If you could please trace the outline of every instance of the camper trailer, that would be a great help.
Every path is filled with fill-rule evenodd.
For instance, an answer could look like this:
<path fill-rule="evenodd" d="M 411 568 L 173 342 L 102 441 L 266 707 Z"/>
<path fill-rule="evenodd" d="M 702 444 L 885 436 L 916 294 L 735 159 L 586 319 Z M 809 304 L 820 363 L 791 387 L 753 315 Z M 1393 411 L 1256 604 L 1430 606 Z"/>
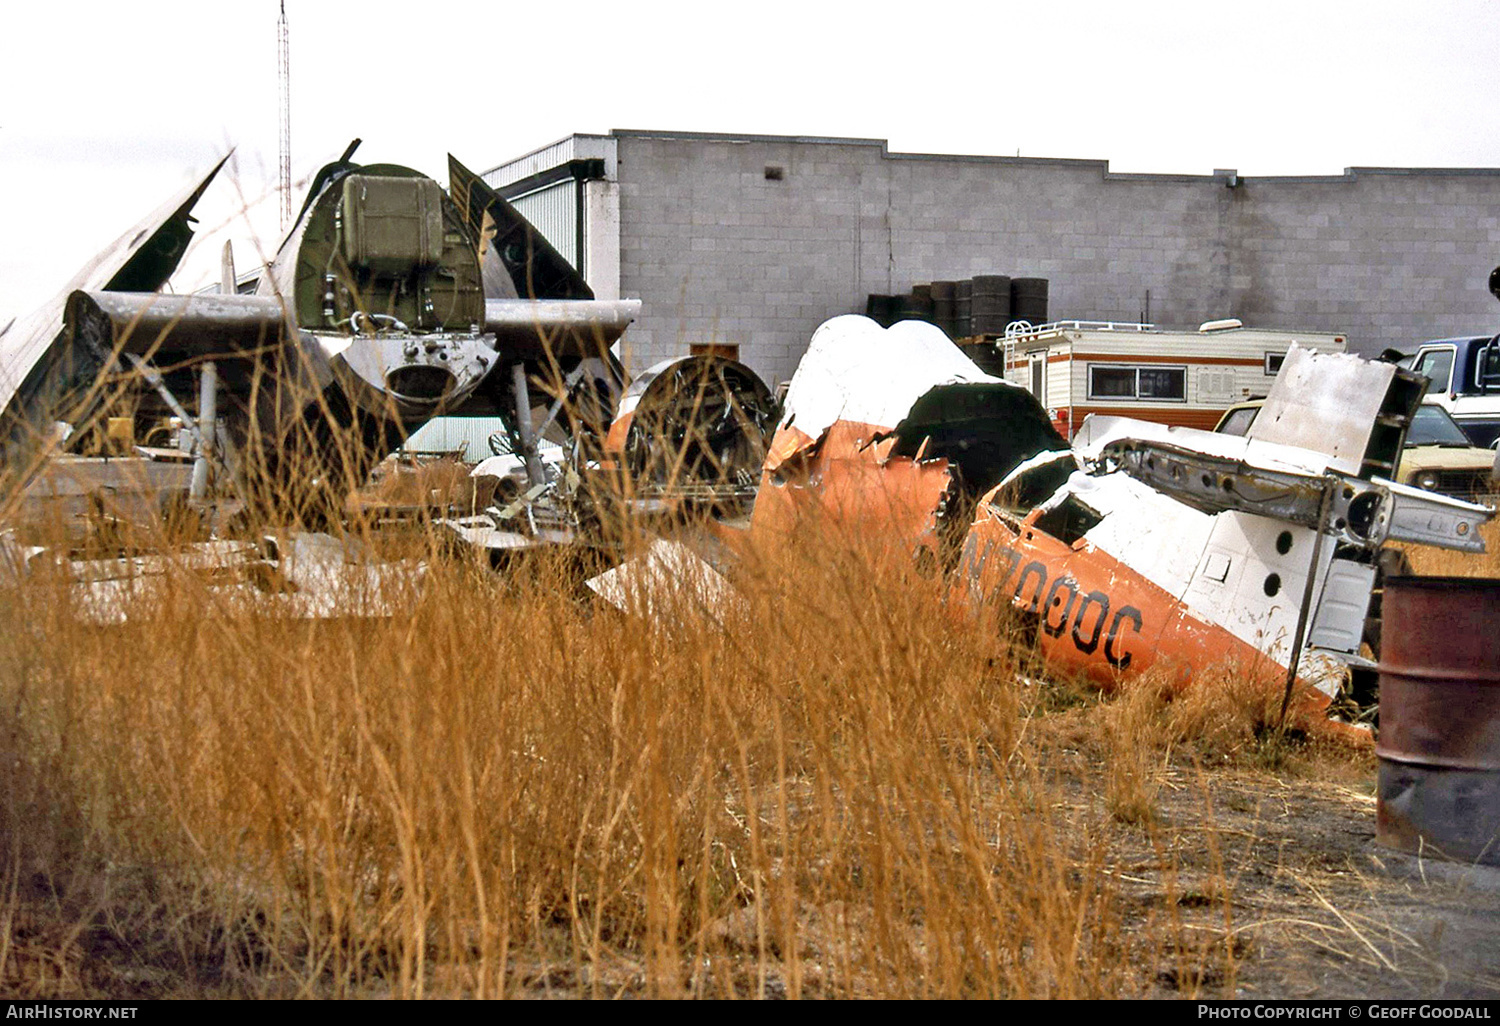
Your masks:
<path fill-rule="evenodd" d="M 1070 438 L 1088 413 L 1117 416 L 1211 431 L 1226 408 L 1245 399 L 1267 394 L 1292 343 L 1319 353 L 1344 353 L 1347 347 L 1345 335 L 1245 328 L 1238 320 L 1208 321 L 1195 330 L 1162 330 L 1153 325 L 1107 322 L 1065 321 L 1012 331 L 1004 338 L 960 343 L 968 355 L 985 370 L 1027 388 L 1042 403 L 1060 433 Z"/>

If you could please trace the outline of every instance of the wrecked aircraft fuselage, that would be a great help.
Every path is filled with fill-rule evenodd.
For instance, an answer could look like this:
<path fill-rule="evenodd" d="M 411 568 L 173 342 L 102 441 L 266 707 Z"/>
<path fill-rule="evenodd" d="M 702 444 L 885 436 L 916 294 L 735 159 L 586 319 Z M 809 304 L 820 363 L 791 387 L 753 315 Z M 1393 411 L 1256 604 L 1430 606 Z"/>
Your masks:
<path fill-rule="evenodd" d="M 232 266 L 219 293 L 181 296 L 156 294 L 176 267 L 190 233 L 190 210 L 211 176 L 148 219 L 62 300 L 0 338 L 10 388 L 3 396 L 11 469 L 22 467 L 56 420 L 85 423 L 133 389 L 137 398 L 177 416 L 195 437 L 201 436 L 188 403 L 206 376 L 198 408 L 218 417 L 223 451 L 212 453 L 247 500 L 298 510 L 302 491 L 323 509 L 333 509 L 407 433 L 438 413 L 500 414 L 528 453 L 536 450 L 530 423 L 533 381 L 608 392 L 618 389 L 618 365 L 607 349 L 639 311 L 637 301 L 597 302 L 579 277 L 518 214 L 454 160 L 451 172 L 461 203 L 431 178 L 399 165 L 354 165 L 349 152 L 318 174 L 298 218 L 251 295 L 234 294 Z"/>
<path fill-rule="evenodd" d="M 1330 694 L 1349 665 L 1371 665 L 1360 655 L 1382 545 L 1389 539 L 1480 551 L 1479 528 L 1494 511 L 1389 482 L 1424 382 L 1394 365 L 1292 349 L 1255 430 L 1243 439 L 1116 418 L 1089 419 L 1070 451 L 1029 392 L 983 374 L 937 330 L 915 321 L 884 329 L 859 316 L 834 318 L 821 327 L 794 379 L 767 464 L 753 524 L 756 529 L 798 530 L 814 508 L 825 526 L 891 540 L 957 570 L 956 586 L 980 601 L 1002 602 L 1034 629 L 1040 653 L 1055 669 L 1109 685 L 1125 674 L 1158 667 L 1183 675 L 1222 663 L 1270 680 L 1289 674 Z"/>
<path fill-rule="evenodd" d="M 983 373 L 939 330 L 924 322 L 906 321 L 885 330 L 867 318 L 851 315 L 828 320 L 814 335 L 788 391 L 783 416 L 771 442 L 752 519 L 753 531 L 783 533 L 798 530 L 809 515 L 824 517 L 846 529 L 900 545 L 926 559 L 951 558 L 967 529 L 976 498 L 1003 482 L 1018 467 L 1042 454 L 1041 469 L 1027 481 L 1044 496 L 1074 468 L 1067 442 L 1054 430 L 1039 403 L 1021 387 Z"/>
<path fill-rule="evenodd" d="M 615 487 L 621 496 L 656 507 L 697 501 L 729 507 L 754 499 L 756 481 L 764 462 L 767 438 L 775 418 L 775 399 L 755 371 L 737 361 L 709 355 L 691 355 L 661 361 L 634 378 L 625 392 L 604 441 L 601 469 L 619 475 Z"/>

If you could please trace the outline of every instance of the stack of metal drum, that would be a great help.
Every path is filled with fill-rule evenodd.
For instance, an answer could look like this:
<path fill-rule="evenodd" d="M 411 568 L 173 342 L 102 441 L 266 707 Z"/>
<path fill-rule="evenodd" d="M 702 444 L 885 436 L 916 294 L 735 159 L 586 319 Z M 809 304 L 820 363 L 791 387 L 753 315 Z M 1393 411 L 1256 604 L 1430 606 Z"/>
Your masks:
<path fill-rule="evenodd" d="M 961 281 L 936 281 L 914 285 L 909 293 L 901 295 L 869 295 L 865 314 L 886 327 L 901 320 L 914 319 L 927 321 L 941 328 L 953 339 L 1004 335 L 1008 327 L 1020 321 L 1035 327 L 1048 321 L 1048 280 L 1043 278 L 1014 278 L 1004 275 L 978 275 Z"/>

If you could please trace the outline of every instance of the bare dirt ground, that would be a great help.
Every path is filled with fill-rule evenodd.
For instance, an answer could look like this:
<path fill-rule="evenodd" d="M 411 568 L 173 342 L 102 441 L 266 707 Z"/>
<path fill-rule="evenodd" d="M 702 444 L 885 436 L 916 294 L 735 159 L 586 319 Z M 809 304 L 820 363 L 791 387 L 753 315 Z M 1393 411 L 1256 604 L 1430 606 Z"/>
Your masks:
<path fill-rule="evenodd" d="M 1376 843 L 1374 759 L 1365 774 L 1361 762 L 1333 766 L 1300 760 L 1290 770 L 1218 769 L 1174 764 L 1160 770 L 1151 821 L 1110 831 L 1108 855 L 1127 929 L 1147 930 L 1169 919 L 1187 943 L 1143 968 L 1131 995 L 1170 999 L 1447 999 L 1500 997 L 1500 869 L 1411 856 Z M 568 998 L 589 994 L 591 981 L 565 966 L 536 964 L 517 971 L 517 997 Z M 1063 814 L 1097 822 L 1103 812 L 1103 765 L 1078 751 L 1065 785 L 1071 806 Z M 753 915 L 747 912 L 721 929 L 744 960 L 755 958 Z M 600 981 L 606 995 L 627 996 L 639 990 L 636 968 L 619 964 Z M 761 996 L 786 996 L 785 963 L 771 959 Z M 817 954 L 818 923 L 803 919 L 804 955 Z M 804 994 L 817 995 L 812 972 L 803 980 Z"/>
<path fill-rule="evenodd" d="M 1293 756 L 1280 766 L 1205 766 L 1186 758 L 1170 758 L 1151 775 L 1149 815 L 1126 824 L 1106 809 L 1109 768 L 1085 726 L 1097 707 L 1060 715 L 1053 776 L 1064 798 L 1058 815 L 1081 822 L 1105 823 L 1106 866 L 1124 931 L 1154 931 L 1181 938 L 1178 949 L 1161 952 L 1130 988 L 1134 997 L 1247 999 L 1492 998 L 1500 996 L 1500 870 L 1415 857 L 1383 847 L 1375 839 L 1374 757 Z M 5 926 L 13 971 L 76 980 L 79 992 L 124 998 L 176 996 L 243 996 L 241 988 L 220 989 L 218 966 L 183 957 L 163 942 L 149 916 L 136 923 L 69 921 L 45 887 L 24 886 Z M 568 927 L 556 925 L 556 960 L 521 952 L 508 973 L 507 995 L 533 998 L 624 997 L 645 995 L 645 964 L 626 957 L 584 969 L 565 954 Z M 786 996 L 788 967 L 778 950 L 763 960 L 756 946 L 753 908 L 717 927 L 724 953 L 744 964 L 763 961 L 764 984 L 737 996 Z M 804 958 L 801 994 L 818 997 L 819 922 L 810 914 L 800 925 Z M 1068 747 L 1070 723 L 1085 735 L 1076 749 Z M 444 990 L 444 969 L 434 966 L 434 990 Z M 296 996 L 275 986 L 263 996 Z"/>
<path fill-rule="evenodd" d="M 1180 917 L 1183 933 L 1210 948 L 1227 948 L 1228 958 L 1207 959 L 1206 979 L 1189 969 L 1182 979 L 1169 966 L 1147 985 L 1156 995 L 1296 999 L 1329 998 L 1451 998 L 1500 996 L 1500 869 L 1416 857 L 1377 844 L 1373 757 L 1367 774 L 1352 765 L 1333 772 L 1205 771 L 1175 764 L 1161 772 L 1154 823 L 1115 835 L 1111 849 L 1123 898 L 1140 921 L 1163 915 Z M 1092 800 L 1077 787 L 1078 802 Z"/>
<path fill-rule="evenodd" d="M 1104 825 L 1106 874 L 1113 878 L 1124 930 L 1181 936 L 1179 950 L 1162 951 L 1130 986 L 1130 996 L 1166 999 L 1492 999 L 1500 997 L 1500 868 L 1413 856 L 1377 842 L 1374 753 L 1331 752 L 1293 740 L 1286 752 L 1240 752 L 1206 764 L 1192 754 L 1166 755 L 1147 781 L 1149 812 L 1128 824 L 1109 808 L 1110 756 L 1098 734 L 1099 704 L 1039 715 L 1037 728 L 1065 803 L 1054 810 L 1063 820 Z M 589 994 L 592 982 L 566 967 L 535 964 L 516 973 L 517 997 L 566 998 Z M 757 958 L 753 908 L 721 924 L 721 936 L 743 962 Z M 619 965 L 603 975 L 603 993 L 623 997 L 639 991 L 637 967 Z M 786 963 L 774 956 L 766 961 L 764 988 L 738 996 L 786 996 Z M 802 916 L 803 957 L 818 955 L 819 917 Z M 802 980 L 804 995 L 818 995 L 814 970 Z"/>

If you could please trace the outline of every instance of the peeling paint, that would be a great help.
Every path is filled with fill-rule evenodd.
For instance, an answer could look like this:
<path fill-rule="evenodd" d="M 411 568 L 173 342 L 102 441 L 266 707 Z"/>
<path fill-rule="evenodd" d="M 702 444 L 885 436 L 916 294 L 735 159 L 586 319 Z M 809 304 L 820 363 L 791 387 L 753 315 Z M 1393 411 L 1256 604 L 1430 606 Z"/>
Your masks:
<path fill-rule="evenodd" d="M 752 531 L 786 534 L 806 529 L 811 515 L 830 526 L 867 539 L 877 538 L 914 552 L 925 549 L 948 562 L 969 523 L 976 498 L 1043 452 L 1067 453 L 1067 446 L 1032 395 L 1019 387 L 984 373 L 938 329 L 923 322 L 907 321 L 886 330 L 867 318 L 851 315 L 831 319 L 818 329 L 790 385 L 781 422 L 771 441 L 752 520 Z M 1044 474 L 1048 493 L 1071 467 Z M 1036 458 L 1031 469 L 1050 463 Z"/>
<path fill-rule="evenodd" d="M 1180 682 L 1211 666 L 1228 666 L 1259 680 L 1298 679 L 1302 708 L 1324 708 L 1350 665 L 1369 664 L 1359 653 L 1381 545 L 1388 536 L 1459 549 L 1479 549 L 1478 529 L 1495 511 L 1393 484 L 1380 473 L 1393 465 L 1421 393 L 1420 380 L 1392 365 L 1292 348 L 1270 395 L 1278 416 L 1243 438 L 1114 417 L 1087 419 L 1069 451 L 1056 432 L 1003 431 L 1046 416 L 1028 392 L 983 374 L 931 326 L 909 321 L 888 330 L 853 316 L 832 319 L 819 329 L 789 389 L 785 414 L 770 447 L 751 529 L 791 532 L 817 528 L 885 539 L 909 549 L 954 550 L 955 589 L 980 602 L 1003 602 L 1033 628 L 1039 650 L 1054 670 L 1112 686 L 1125 674 L 1158 668 Z M 979 395 L 967 415 L 941 412 Z M 954 423 L 969 434 L 943 434 Z"/>

